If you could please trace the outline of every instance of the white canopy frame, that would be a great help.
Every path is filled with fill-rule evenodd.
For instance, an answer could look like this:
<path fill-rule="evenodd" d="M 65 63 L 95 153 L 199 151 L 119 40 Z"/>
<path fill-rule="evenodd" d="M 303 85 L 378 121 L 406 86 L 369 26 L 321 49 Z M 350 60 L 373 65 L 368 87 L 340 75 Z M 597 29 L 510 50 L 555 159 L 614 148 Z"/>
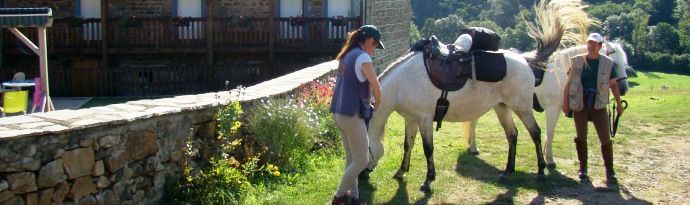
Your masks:
<path fill-rule="evenodd" d="M 43 26 L 41 27 L 37 27 L 39 45 L 37 46 L 20 31 L 15 27 L 6 27 L 12 33 L 28 47 L 37 55 L 39 56 L 40 74 L 42 95 L 41 104 L 41 112 L 45 112 L 54 111 L 55 109 L 50 96 L 49 87 L 48 61 L 47 46 L 47 40 L 46 35 L 47 31 L 47 27 Z"/>

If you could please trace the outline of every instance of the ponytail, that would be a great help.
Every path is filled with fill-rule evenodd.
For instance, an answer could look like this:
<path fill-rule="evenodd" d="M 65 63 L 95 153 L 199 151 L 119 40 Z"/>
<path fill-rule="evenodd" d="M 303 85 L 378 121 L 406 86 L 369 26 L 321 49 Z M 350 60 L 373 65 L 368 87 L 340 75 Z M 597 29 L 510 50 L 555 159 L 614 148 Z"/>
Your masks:
<path fill-rule="evenodd" d="M 336 60 L 342 60 L 349 51 L 350 51 L 362 41 L 364 40 L 362 34 L 359 29 L 358 29 L 348 33 L 348 37 L 343 46 L 339 52 L 336 57 Z"/>

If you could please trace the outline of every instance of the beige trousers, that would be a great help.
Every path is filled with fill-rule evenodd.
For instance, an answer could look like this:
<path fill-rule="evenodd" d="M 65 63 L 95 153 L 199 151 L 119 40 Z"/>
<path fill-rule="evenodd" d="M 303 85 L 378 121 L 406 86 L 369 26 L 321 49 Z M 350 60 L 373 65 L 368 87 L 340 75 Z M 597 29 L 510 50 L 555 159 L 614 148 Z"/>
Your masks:
<path fill-rule="evenodd" d="M 340 196 L 348 195 L 357 198 L 359 197 L 358 182 L 358 176 L 363 169 L 367 166 L 369 158 L 368 145 L 368 135 L 364 119 L 360 118 L 358 114 L 354 116 L 349 116 L 335 113 L 334 116 L 335 123 L 339 129 L 342 137 L 346 156 L 345 171 L 335 195 Z"/>

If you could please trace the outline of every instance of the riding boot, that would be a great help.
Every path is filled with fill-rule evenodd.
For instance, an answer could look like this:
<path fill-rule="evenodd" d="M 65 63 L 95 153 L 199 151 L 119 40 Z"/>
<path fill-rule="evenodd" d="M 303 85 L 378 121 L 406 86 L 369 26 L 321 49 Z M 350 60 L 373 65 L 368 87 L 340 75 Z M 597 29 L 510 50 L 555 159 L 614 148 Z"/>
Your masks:
<path fill-rule="evenodd" d="M 601 146 L 602 154 L 603 159 L 606 171 L 607 184 L 608 183 L 617 183 L 617 179 L 616 174 L 613 167 L 613 150 L 612 146 L 613 144 L 612 142 Z"/>
<path fill-rule="evenodd" d="M 588 179 L 587 163 L 588 157 L 587 145 L 586 141 L 582 140 L 581 141 L 576 139 L 575 141 L 578 160 L 579 160 L 579 164 L 580 166 L 578 174 L 579 178 L 583 180 Z"/>

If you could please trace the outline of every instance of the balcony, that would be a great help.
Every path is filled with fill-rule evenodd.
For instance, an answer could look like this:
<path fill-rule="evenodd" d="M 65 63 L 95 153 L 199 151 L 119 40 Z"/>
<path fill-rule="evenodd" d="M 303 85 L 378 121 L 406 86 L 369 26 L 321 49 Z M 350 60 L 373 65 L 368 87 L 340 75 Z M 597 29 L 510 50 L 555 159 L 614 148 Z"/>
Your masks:
<path fill-rule="evenodd" d="M 79 53 L 83 54 L 108 52 L 113 54 L 142 53 L 206 53 L 210 52 L 227 53 L 262 52 L 311 52 L 316 53 L 331 52 L 335 53 L 347 37 L 347 32 L 361 26 L 361 18 L 325 18 L 321 17 L 275 18 L 240 17 L 222 18 L 131 18 L 108 19 L 105 24 L 99 19 L 59 18 L 55 19 L 52 27 L 48 31 L 48 50 L 54 54 L 64 54 Z M 22 52 L 15 43 L 16 38 L 9 33 L 5 33 L 5 46 L 8 52 Z M 30 29 L 21 30 L 31 39 L 36 38 L 35 31 Z"/>

